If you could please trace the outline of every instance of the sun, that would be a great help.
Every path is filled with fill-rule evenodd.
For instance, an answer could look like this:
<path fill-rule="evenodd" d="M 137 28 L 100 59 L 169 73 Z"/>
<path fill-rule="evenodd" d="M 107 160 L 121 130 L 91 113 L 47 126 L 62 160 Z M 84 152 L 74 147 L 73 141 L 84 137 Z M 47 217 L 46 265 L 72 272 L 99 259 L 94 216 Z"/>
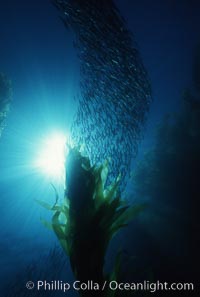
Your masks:
<path fill-rule="evenodd" d="M 53 133 L 41 141 L 41 147 L 39 150 L 35 163 L 35 167 L 44 174 L 48 177 L 54 179 L 62 179 L 64 175 L 65 165 L 65 161 L 67 153 L 67 138 L 64 134 L 60 133 Z"/>

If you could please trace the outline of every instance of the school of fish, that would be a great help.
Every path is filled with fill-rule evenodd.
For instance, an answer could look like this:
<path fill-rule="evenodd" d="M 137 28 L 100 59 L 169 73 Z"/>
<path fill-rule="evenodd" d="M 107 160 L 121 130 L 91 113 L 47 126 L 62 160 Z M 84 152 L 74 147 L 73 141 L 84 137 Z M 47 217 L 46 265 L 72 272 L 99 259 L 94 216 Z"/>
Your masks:
<path fill-rule="evenodd" d="M 75 38 L 74 44 L 78 51 L 78 55 L 80 63 L 80 87 L 79 106 L 71 130 L 73 140 L 78 145 L 84 145 L 85 150 L 93 164 L 101 162 L 109 157 L 109 169 L 110 171 L 109 180 L 121 174 L 121 189 L 123 191 L 130 175 L 132 159 L 137 155 L 138 142 L 141 138 L 141 133 L 152 99 L 150 82 L 131 33 L 126 28 L 126 23 L 115 4 L 112 0 L 103 0 L 99 1 L 91 0 L 69 0 L 65 1 L 59 0 L 52 1 L 62 13 L 62 19 L 66 27 L 74 31 L 76 37 Z"/>

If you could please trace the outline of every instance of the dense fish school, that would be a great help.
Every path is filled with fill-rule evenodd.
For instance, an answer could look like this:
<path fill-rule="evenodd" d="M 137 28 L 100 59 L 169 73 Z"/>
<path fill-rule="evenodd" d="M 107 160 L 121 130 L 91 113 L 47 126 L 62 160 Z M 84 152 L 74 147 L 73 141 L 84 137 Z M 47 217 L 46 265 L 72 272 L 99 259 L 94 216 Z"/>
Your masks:
<path fill-rule="evenodd" d="M 91 0 L 70 0 L 66 1 L 54 0 L 53 2 L 56 6 L 64 15 L 63 20 L 65 25 L 73 30 L 76 36 L 75 46 L 77 47 L 80 61 L 80 75 L 81 79 L 80 83 L 81 95 L 79 99 L 79 105 L 75 120 L 72 126 L 72 136 L 76 144 L 83 144 L 86 152 L 89 156 L 93 163 L 101 162 L 107 158 L 110 160 L 110 178 L 116 177 L 120 172 L 122 181 L 121 190 L 125 187 L 130 171 L 132 158 L 136 155 L 138 143 L 141 135 L 141 128 L 145 121 L 145 117 L 151 102 L 151 89 L 147 74 L 135 45 L 132 41 L 131 33 L 126 29 L 125 22 L 112 0 L 103 0 L 99 1 Z"/>

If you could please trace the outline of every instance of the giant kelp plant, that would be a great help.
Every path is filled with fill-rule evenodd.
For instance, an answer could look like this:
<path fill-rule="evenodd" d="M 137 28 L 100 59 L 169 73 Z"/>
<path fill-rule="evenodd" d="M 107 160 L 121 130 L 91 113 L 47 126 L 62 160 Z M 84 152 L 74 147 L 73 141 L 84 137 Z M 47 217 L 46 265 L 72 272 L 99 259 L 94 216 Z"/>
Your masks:
<path fill-rule="evenodd" d="M 7 114 L 9 110 L 11 98 L 11 83 L 6 77 L 4 74 L 0 73 L 0 137 L 5 125 L 5 121 Z"/>
<path fill-rule="evenodd" d="M 113 236 L 143 209 L 144 205 L 135 205 L 130 207 L 120 196 L 118 187 L 120 179 L 119 177 L 106 187 L 106 182 L 108 174 L 108 161 L 99 166 L 91 166 L 88 158 L 82 156 L 76 148 L 71 149 L 67 158 L 66 169 L 66 192 L 63 204 L 51 206 L 43 202 L 39 201 L 42 206 L 54 212 L 51 223 L 42 222 L 54 231 L 62 247 L 70 259 L 71 266 L 75 276 L 81 283 L 92 281 L 98 288 L 92 291 L 92 296 L 115 296 L 115 293 L 110 290 L 105 285 L 105 290 L 102 289 L 105 281 L 116 279 L 119 266 L 119 256 L 117 259 L 113 273 L 107 276 L 104 273 L 104 265 L 105 257 L 109 243 Z M 90 290 L 79 290 L 81 296 L 91 296 Z"/>
<path fill-rule="evenodd" d="M 158 275 L 161 279 L 161 273 L 165 279 L 169 277 L 174 280 L 184 280 L 191 281 L 198 280 L 198 274 L 195 272 L 199 270 L 200 261 L 199 252 L 200 245 L 199 224 L 200 192 L 199 182 L 200 162 L 200 50 L 196 56 L 193 74 L 193 87 L 184 92 L 182 108 L 179 113 L 168 115 L 164 118 L 157 131 L 156 141 L 154 147 L 146 153 L 144 158 L 138 165 L 135 171 L 134 176 L 135 195 L 140 200 L 151 200 L 150 207 L 147 214 L 144 218 L 153 237 L 159 242 L 160 252 L 163 256 L 161 262 L 164 268 L 158 271 Z M 164 260 L 168 257 L 167 261 Z"/>
<path fill-rule="evenodd" d="M 145 116 L 149 108 L 151 100 L 151 90 L 149 81 L 138 51 L 130 33 L 126 28 L 126 24 L 119 11 L 112 0 L 103 0 L 99 1 L 93 0 L 68 0 L 64 1 L 60 0 L 53 0 L 53 2 L 63 14 L 63 18 L 64 24 L 75 32 L 76 38 L 75 45 L 77 48 L 80 61 L 80 94 L 78 111 L 72 127 L 72 135 L 76 145 L 84 145 L 85 150 L 90 159 L 92 164 L 104 161 L 107 157 L 111 157 L 110 172 L 110 177 L 112 178 L 120 173 L 122 177 L 121 188 L 126 184 L 126 180 L 129 175 L 132 157 L 136 155 L 138 141 L 140 138 L 140 130 L 145 121 Z"/>
<path fill-rule="evenodd" d="M 151 101 L 151 91 L 149 81 L 136 47 L 132 42 L 131 35 L 126 28 L 124 21 L 112 0 L 93 1 L 95 0 L 70 0 L 66 1 L 54 0 L 53 2 L 60 11 L 64 14 L 62 18 L 66 26 L 71 28 L 75 32 L 76 38 L 75 46 L 77 46 L 80 63 L 80 88 L 79 107 L 71 131 L 73 141 L 76 147 L 84 147 L 85 158 L 75 147 L 69 150 L 66 167 L 66 189 L 64 201 L 61 205 L 57 203 L 53 206 L 40 202 L 44 207 L 54 212 L 51 223 L 42 222 L 54 231 L 61 245 L 68 256 L 76 279 L 83 282 L 93 281 L 97 286 L 97 290 L 89 291 L 78 291 L 83 296 L 116 296 L 117 292 L 109 291 L 107 287 L 102 291 L 103 284 L 111 279 L 116 279 L 119 266 L 119 257 L 117 257 L 113 273 L 106 276 L 104 270 L 104 261 L 109 243 L 113 236 L 135 216 L 142 209 L 143 205 L 130 206 L 120 197 L 126 183 L 130 170 L 132 157 L 136 154 L 138 141 L 140 137 L 140 130 L 145 121 L 145 117 Z M 109 159 L 109 175 L 108 172 L 108 163 L 105 159 Z"/>
<path fill-rule="evenodd" d="M 107 288 L 102 292 L 102 286 L 106 280 L 115 279 L 120 264 L 117 260 L 113 273 L 109 276 L 104 275 L 104 260 L 109 243 L 115 233 L 128 223 L 144 206 L 139 205 L 130 207 L 122 200 L 119 188 L 119 179 L 121 184 L 121 191 L 124 187 L 130 170 L 132 156 L 136 153 L 141 127 L 144 123 L 151 99 L 150 85 L 147 76 L 136 47 L 132 43 L 131 35 L 125 27 L 125 23 L 113 1 L 75 0 L 62 1 L 54 0 L 53 2 L 64 14 L 63 20 L 66 26 L 70 26 L 76 35 L 76 44 L 80 61 L 80 96 L 78 110 L 71 131 L 75 146 L 83 146 L 86 158 L 75 148 L 71 148 L 67 158 L 66 171 L 66 194 L 62 205 L 55 204 L 53 207 L 45 203 L 39 202 L 48 209 L 54 211 L 51 224 L 44 222 L 44 224 L 54 230 L 64 250 L 70 259 L 72 269 L 76 278 L 81 282 L 92 281 L 98 285 L 97 291 L 92 291 L 92 296 L 114 296 L 116 292 L 110 292 Z M 91 296 L 91 291 L 80 291 L 81 296 Z M 101 163 L 109 157 L 110 174 L 108 174 L 108 162 Z"/>

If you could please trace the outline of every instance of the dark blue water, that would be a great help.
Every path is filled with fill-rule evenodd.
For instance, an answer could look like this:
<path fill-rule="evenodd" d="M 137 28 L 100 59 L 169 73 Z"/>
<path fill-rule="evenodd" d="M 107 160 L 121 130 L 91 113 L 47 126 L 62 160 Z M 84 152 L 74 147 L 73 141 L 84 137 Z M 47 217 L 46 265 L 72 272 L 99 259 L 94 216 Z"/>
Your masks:
<path fill-rule="evenodd" d="M 49 1 L 14 1 L 4 1 L 0 5 L 0 71 L 5 73 L 12 80 L 13 94 L 13 100 L 4 131 L 0 140 L 0 189 L 1 209 L 0 222 L 1 226 L 0 257 L 1 268 L 0 273 L 2 296 L 6 296 L 5 285 L 14 280 L 16 275 L 26 270 L 27 266 L 33 261 L 38 262 L 41 255 L 48 255 L 49 251 L 57 242 L 54 234 L 42 226 L 40 218 L 51 218 L 50 214 L 36 203 L 34 199 L 40 199 L 54 204 L 55 194 L 50 184 L 50 180 L 32 166 L 36 155 L 40 147 L 41 139 L 53 131 L 68 133 L 77 105 L 73 98 L 79 93 L 79 66 L 76 50 L 73 46 L 73 32 L 67 31 L 58 17 L 59 13 Z M 142 158 L 143 152 L 149 149 L 154 143 L 156 126 L 166 113 L 179 111 L 181 104 L 181 94 L 185 88 L 191 85 L 193 54 L 200 35 L 200 7 L 197 1 L 141 1 L 117 0 L 116 3 L 127 22 L 128 29 L 133 33 L 143 60 L 151 81 L 153 93 L 153 102 L 148 117 L 143 140 L 140 145 L 138 159 Z M 135 246 L 136 255 L 140 248 L 145 254 L 144 236 L 148 237 L 151 230 L 139 232 L 136 224 L 119 235 L 112 245 L 110 252 L 111 256 L 118 248 L 119 239 L 130 237 L 130 247 Z M 72 274 L 68 263 L 67 266 L 67 278 L 72 279 Z M 62 185 L 56 184 L 61 198 L 63 194 Z M 154 250 L 154 244 L 150 244 L 150 249 Z M 157 256 L 152 252 L 149 257 Z M 132 237 L 137 238 L 135 243 Z M 154 243 L 158 241 L 157 237 Z"/>

